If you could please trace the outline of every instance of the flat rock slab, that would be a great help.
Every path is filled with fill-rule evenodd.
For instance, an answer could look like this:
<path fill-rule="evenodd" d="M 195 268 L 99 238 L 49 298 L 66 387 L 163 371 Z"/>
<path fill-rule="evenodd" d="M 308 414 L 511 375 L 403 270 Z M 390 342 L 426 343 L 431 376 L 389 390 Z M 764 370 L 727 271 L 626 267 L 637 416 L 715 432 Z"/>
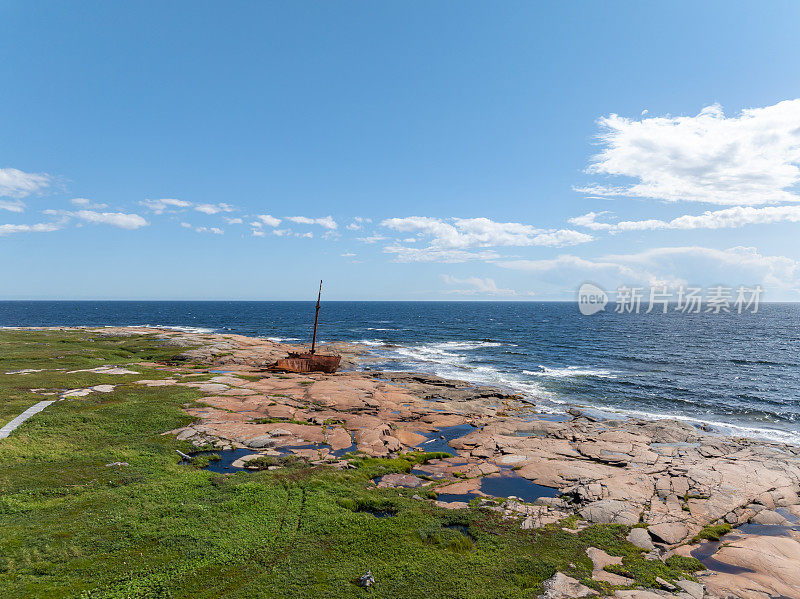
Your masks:
<path fill-rule="evenodd" d="M 115 375 L 138 374 L 140 373 L 138 372 L 121 367 L 117 367 L 108 365 L 106 366 L 100 366 L 95 368 L 70 371 L 67 374 L 71 374 L 83 372 L 88 372 L 102 374 Z"/>

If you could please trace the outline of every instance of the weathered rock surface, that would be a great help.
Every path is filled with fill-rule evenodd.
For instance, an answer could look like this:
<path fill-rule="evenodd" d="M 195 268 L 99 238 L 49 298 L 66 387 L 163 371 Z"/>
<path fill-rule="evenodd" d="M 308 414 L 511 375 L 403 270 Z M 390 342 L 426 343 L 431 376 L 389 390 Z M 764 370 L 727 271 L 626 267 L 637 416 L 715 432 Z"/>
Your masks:
<path fill-rule="evenodd" d="M 592 590 L 574 579 L 559 572 L 545 582 L 543 586 L 545 592 L 537 599 L 572 599 L 589 596 L 595 594 Z"/>
<path fill-rule="evenodd" d="M 629 540 L 648 552 L 655 544 L 666 550 L 686 541 L 710 523 L 727 522 L 735 526 L 749 522 L 785 526 L 785 514 L 800 514 L 800 447 L 710 435 L 686 422 L 641 420 L 597 421 L 576 411 L 571 420 L 560 422 L 536 418 L 535 407 L 502 390 L 421 374 L 366 371 L 277 376 L 259 369 L 294 348 L 269 341 L 233 335 L 202 335 L 161 331 L 167 341 L 193 348 L 184 353 L 188 366 L 170 367 L 170 380 L 138 382 L 151 386 L 180 385 L 196 388 L 206 395 L 199 406 L 186 407 L 198 420 L 172 433 L 195 444 L 222 443 L 234 446 L 299 448 L 311 457 L 335 460 L 331 452 L 356 449 L 372 456 L 392 456 L 403 451 L 431 448 L 428 439 L 437 439 L 452 426 L 471 424 L 447 444 L 454 457 L 431 461 L 414 472 L 451 485 L 435 487 L 440 494 L 481 495 L 480 480 L 513 466 L 516 474 L 539 485 L 556 488 L 569 501 L 542 499 L 535 505 L 486 506 L 530 529 L 576 512 L 589 521 L 648 526 L 631 530 Z M 788 564 L 797 564 L 796 540 L 790 536 L 743 538 L 720 549 L 714 559 L 756 570 L 750 576 L 713 573 L 702 576 L 712 596 L 797 597 L 795 576 Z M 231 371 L 208 381 L 192 381 L 191 362 Z M 353 366 L 364 358 L 367 348 L 343 345 L 337 348 Z M 659 597 L 668 591 L 617 591 L 619 597 Z M 690 585 L 677 591 L 679 596 L 694 597 L 699 591 Z M 455 509 L 467 506 L 461 500 L 438 503 Z"/>

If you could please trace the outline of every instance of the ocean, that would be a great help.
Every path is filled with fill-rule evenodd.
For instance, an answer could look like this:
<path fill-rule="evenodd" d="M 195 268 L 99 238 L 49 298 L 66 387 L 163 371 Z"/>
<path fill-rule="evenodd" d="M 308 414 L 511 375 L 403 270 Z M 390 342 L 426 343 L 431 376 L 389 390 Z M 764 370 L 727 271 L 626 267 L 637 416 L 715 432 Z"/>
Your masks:
<path fill-rule="evenodd" d="M 595 416 L 610 418 L 632 416 L 683 419 L 722 433 L 800 444 L 800 304 L 761 304 L 757 313 L 730 314 L 686 313 L 617 314 L 609 311 L 583 317 L 573 302 L 322 302 L 319 337 L 324 341 L 356 341 L 369 345 L 378 360 L 369 367 L 424 372 L 509 388 L 535 403 L 542 412 L 557 413 L 576 406 Z M 216 302 L 0 301 L 0 326 L 113 325 L 153 325 L 212 332 L 229 332 L 295 342 L 310 342 L 314 302 Z"/>

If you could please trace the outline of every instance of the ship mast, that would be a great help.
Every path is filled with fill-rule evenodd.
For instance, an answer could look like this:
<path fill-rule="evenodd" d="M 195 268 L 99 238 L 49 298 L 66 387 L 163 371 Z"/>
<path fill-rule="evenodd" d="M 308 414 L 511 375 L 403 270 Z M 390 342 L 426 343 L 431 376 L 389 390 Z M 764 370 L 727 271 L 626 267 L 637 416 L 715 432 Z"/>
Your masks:
<path fill-rule="evenodd" d="M 318 319 L 320 307 L 321 290 L 322 286 L 322 279 L 320 282 L 318 297 L 316 305 L 315 314 L 314 328 L 313 332 L 312 343 L 310 353 L 313 354 L 315 353 L 315 347 L 317 331 Z"/>

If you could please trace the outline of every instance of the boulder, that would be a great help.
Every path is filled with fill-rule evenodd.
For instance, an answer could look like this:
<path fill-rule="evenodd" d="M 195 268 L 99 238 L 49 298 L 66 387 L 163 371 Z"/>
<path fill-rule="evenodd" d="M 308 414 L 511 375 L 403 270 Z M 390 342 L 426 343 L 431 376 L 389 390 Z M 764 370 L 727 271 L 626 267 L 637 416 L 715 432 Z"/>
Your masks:
<path fill-rule="evenodd" d="M 654 548 L 650 534 L 648 532 L 645 528 L 636 527 L 631 529 L 630 533 L 626 537 L 629 542 L 638 547 L 647 551 L 652 551 Z"/>
<path fill-rule="evenodd" d="M 703 585 L 697 582 L 692 581 L 688 580 L 680 580 L 676 582 L 677 586 L 681 588 L 685 592 L 689 594 L 693 599 L 703 599 L 705 595 L 705 589 Z"/>
<path fill-rule="evenodd" d="M 751 518 L 751 522 L 755 524 L 768 525 L 784 525 L 788 523 L 785 517 L 777 512 L 767 509 L 766 509 L 759 512 Z"/>
<path fill-rule="evenodd" d="M 689 531 L 684 524 L 677 522 L 650 525 L 648 529 L 651 534 L 665 543 L 672 545 L 680 542 L 688 536 Z"/>
<path fill-rule="evenodd" d="M 626 502 L 618 500 L 607 499 L 594 502 L 586 506 L 580 511 L 580 515 L 585 519 L 591 522 L 609 524 L 607 523 L 623 524 L 631 526 L 639 522 L 639 509 Z"/>

